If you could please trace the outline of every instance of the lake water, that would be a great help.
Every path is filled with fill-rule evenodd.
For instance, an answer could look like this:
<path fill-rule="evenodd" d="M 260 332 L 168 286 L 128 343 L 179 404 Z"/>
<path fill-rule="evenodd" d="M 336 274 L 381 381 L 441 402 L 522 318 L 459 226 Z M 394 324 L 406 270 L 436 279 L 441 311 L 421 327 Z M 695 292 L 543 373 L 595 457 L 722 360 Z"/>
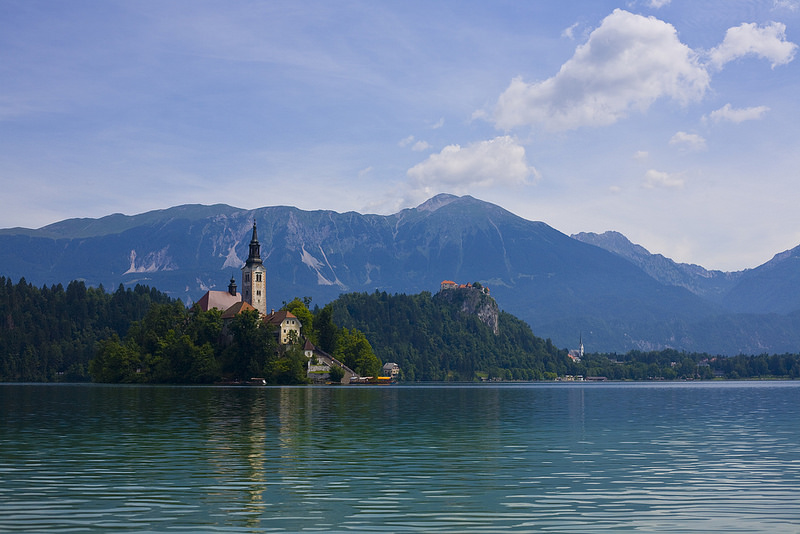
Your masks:
<path fill-rule="evenodd" d="M 0 385 L 0 532 L 18 531 L 245 532 L 351 531 L 382 532 L 773 532 L 800 533 L 800 382 L 728 382 L 723 383 L 382 386 L 252 388 L 67 385 Z"/>

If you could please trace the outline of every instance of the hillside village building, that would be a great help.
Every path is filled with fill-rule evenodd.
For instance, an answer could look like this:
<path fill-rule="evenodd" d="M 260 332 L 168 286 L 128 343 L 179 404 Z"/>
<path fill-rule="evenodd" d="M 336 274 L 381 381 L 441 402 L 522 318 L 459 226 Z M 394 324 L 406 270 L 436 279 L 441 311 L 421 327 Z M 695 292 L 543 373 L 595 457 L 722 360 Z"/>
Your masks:
<path fill-rule="evenodd" d="M 573 349 L 568 351 L 568 357 L 576 363 L 580 363 L 584 356 L 584 346 L 582 342 L 582 333 L 579 339 L 579 349 Z"/>
<path fill-rule="evenodd" d="M 387 376 L 394 380 L 398 378 L 400 374 L 400 368 L 398 364 L 393 362 L 390 362 L 383 365 L 382 370 L 383 376 Z"/>
<path fill-rule="evenodd" d="M 279 343 L 283 345 L 289 344 L 293 341 L 300 342 L 300 334 L 301 324 L 298 318 L 288 311 L 281 310 L 277 312 L 273 311 L 264 318 L 264 322 L 269 325 L 273 325 L 277 327 L 277 331 Z"/>

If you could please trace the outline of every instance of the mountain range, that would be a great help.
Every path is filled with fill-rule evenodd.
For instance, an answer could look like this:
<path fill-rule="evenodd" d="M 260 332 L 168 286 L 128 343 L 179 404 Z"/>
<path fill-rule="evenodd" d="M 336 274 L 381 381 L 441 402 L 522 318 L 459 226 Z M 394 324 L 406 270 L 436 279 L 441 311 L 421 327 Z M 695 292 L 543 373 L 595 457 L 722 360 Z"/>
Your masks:
<path fill-rule="evenodd" d="M 130 216 L 116 214 L 97 219 L 69 219 L 37 229 L 0 229 L 0 274 L 15 280 L 23 277 L 35 285 L 66 283 L 75 279 L 114 290 L 118 285 L 147 284 L 189 304 L 209 289 L 226 289 L 231 277 L 238 283 L 255 221 L 267 274 L 268 307 L 276 309 L 296 296 L 312 298 L 315 304 L 323 305 L 344 292 L 435 293 L 443 280 L 486 285 L 501 308 L 528 322 L 535 334 L 565 348 L 576 348 L 580 337 L 588 351 L 619 352 L 668 348 L 716 354 L 799 352 L 800 341 L 800 247 L 779 254 L 759 268 L 736 272 L 709 271 L 699 266 L 677 263 L 634 244 L 619 233 L 565 235 L 544 223 L 523 219 L 496 205 L 470 197 L 441 194 L 416 207 L 387 216 L 323 210 L 309 211 L 283 206 L 246 210 L 224 205 L 187 205 Z"/>

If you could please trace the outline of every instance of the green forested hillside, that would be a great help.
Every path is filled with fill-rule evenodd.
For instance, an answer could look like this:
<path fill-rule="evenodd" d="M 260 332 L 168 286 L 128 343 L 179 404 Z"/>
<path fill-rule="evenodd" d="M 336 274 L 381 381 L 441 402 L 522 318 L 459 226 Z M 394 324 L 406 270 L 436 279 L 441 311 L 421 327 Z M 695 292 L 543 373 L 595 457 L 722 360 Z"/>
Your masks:
<path fill-rule="evenodd" d="M 113 293 L 107 293 L 102 287 L 96 288 L 87 287 L 83 281 L 73 281 L 65 288 L 60 284 L 48 287 L 37 288 L 22 279 L 16 284 L 4 277 L 0 277 L 0 381 L 89 381 L 88 363 L 94 357 L 97 342 L 115 335 L 124 335 L 132 322 L 143 318 L 153 304 L 170 302 L 170 298 L 156 290 L 138 285 L 132 289 L 126 289 L 121 286 Z"/>
<path fill-rule="evenodd" d="M 557 349 L 550 341 L 536 337 L 527 324 L 507 313 L 499 312 L 497 335 L 474 314 L 464 314 L 459 306 L 448 300 L 425 292 L 415 295 L 389 295 L 383 291 L 370 294 L 362 293 L 343 294 L 331 304 L 335 323 L 362 331 L 379 357 L 385 362 L 395 362 L 401 367 L 404 379 L 420 381 L 437 380 L 474 380 L 480 378 L 535 380 L 554 377 L 567 373 L 569 365 L 566 351 Z"/>
<path fill-rule="evenodd" d="M 533 380 L 572 377 L 602 377 L 612 380 L 673 380 L 722 378 L 731 379 L 800 379 L 800 354 L 767 355 L 739 355 L 729 357 L 670 349 L 649 352 L 633 351 L 623 354 L 586 354 L 580 362 L 568 358 L 567 351 L 558 349 L 549 341 L 536 337 L 526 323 L 506 313 L 500 311 L 497 336 L 475 315 L 464 315 L 458 299 L 444 298 L 445 294 L 391 295 L 376 292 L 343 295 L 331 304 L 336 322 L 363 331 L 378 356 L 383 360 L 398 363 L 406 380 L 475 380 L 480 378 Z"/>
<path fill-rule="evenodd" d="M 254 313 L 237 315 L 224 334 L 220 311 L 200 312 L 143 285 L 108 293 L 101 287 L 92 289 L 81 282 L 38 288 L 23 280 L 16 284 L 0 276 L 0 381 L 82 381 L 156 383 L 207 383 L 261 376 L 275 384 L 306 383 L 305 357 L 299 349 L 277 352 L 273 337 Z M 800 378 L 800 354 L 719 356 L 671 350 L 585 355 L 581 362 L 574 361 L 549 341 L 536 337 L 525 322 L 498 310 L 491 298 L 453 298 L 453 294 L 390 295 L 384 292 L 345 294 L 322 308 L 308 309 L 311 299 L 296 299 L 283 306 L 301 319 L 303 336 L 363 376 L 377 376 L 382 361 L 398 363 L 406 381 L 502 379 L 533 380 L 582 375 L 619 380 L 742 378 Z M 496 316 L 497 334 L 492 331 Z M 496 314 L 487 318 L 487 310 Z"/>

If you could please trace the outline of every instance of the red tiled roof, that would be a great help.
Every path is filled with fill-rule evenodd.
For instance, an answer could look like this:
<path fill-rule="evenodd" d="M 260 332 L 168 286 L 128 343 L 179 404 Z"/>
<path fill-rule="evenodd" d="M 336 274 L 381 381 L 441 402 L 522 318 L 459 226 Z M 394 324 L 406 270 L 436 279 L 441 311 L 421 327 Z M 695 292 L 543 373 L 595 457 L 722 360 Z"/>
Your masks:
<path fill-rule="evenodd" d="M 298 319 L 292 313 L 284 310 L 280 310 L 276 312 L 273 311 L 264 318 L 264 322 L 268 324 L 274 324 L 278 325 L 282 323 L 286 319 L 291 318 Z"/>
<path fill-rule="evenodd" d="M 227 319 L 232 318 L 237 315 L 244 311 L 255 311 L 254 307 L 248 303 L 243 301 L 241 301 L 234 304 L 224 311 L 222 315 L 222 319 Z"/>
<path fill-rule="evenodd" d="M 225 311 L 234 304 L 241 301 L 241 295 L 237 293 L 236 297 L 232 295 L 227 291 L 207 291 L 196 303 L 204 312 L 214 308 Z"/>

